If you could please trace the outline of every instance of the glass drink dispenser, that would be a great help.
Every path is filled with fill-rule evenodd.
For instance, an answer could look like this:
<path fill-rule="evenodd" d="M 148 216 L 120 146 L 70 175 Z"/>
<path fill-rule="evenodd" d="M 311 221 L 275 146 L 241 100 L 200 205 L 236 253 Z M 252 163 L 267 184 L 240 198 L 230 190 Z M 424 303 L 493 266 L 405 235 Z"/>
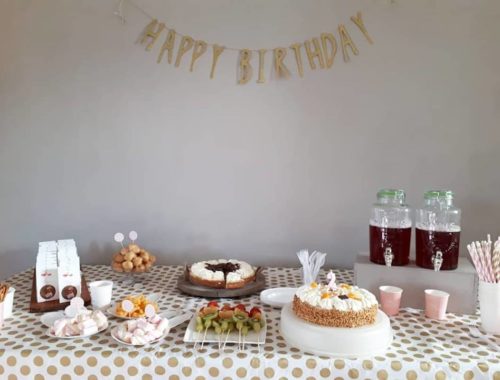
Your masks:
<path fill-rule="evenodd" d="M 420 267 L 437 270 L 452 270 L 457 268 L 459 255 L 461 211 L 453 205 L 454 194 L 450 191 L 428 191 L 424 193 L 424 206 L 416 211 L 416 264 Z"/>
<path fill-rule="evenodd" d="M 370 260 L 375 263 L 389 266 L 393 265 L 400 266 L 409 264 L 411 232 L 412 223 L 411 218 L 411 212 L 409 206 L 405 204 L 405 194 L 404 190 L 384 189 L 377 192 L 377 202 L 373 205 L 371 214 L 369 230 L 370 232 Z"/>

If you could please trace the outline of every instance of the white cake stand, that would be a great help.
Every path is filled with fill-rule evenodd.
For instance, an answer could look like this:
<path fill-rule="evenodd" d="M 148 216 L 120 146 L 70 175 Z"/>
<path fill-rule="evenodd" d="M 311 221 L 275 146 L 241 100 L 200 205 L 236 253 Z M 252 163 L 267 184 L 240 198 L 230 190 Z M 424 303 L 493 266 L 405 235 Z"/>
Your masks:
<path fill-rule="evenodd" d="M 312 324 L 297 317 L 292 309 L 291 304 L 286 304 L 282 310 L 281 317 L 281 334 L 289 344 L 306 352 L 318 355 L 346 358 L 355 358 L 378 355 L 384 353 L 393 340 L 393 336 L 389 318 L 382 311 L 378 310 L 375 323 L 373 325 L 354 328 L 338 328 L 328 327 Z"/>

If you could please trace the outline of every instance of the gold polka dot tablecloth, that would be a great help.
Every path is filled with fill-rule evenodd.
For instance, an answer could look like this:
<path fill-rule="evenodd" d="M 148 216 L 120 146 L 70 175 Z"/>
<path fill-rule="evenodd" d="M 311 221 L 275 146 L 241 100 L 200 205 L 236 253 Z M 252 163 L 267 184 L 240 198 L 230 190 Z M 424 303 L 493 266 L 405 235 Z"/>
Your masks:
<path fill-rule="evenodd" d="M 40 314 L 29 314 L 28 309 L 32 269 L 9 278 L 8 282 L 16 288 L 13 318 L 7 320 L 0 334 L 0 379 L 201 379 L 425 379 L 487 379 L 500 380 L 500 336 L 486 335 L 478 327 L 478 316 L 448 314 L 446 321 L 435 321 L 425 318 L 421 310 L 404 309 L 398 316 L 390 318 L 395 339 L 384 356 L 355 359 L 339 359 L 310 355 L 286 344 L 279 332 L 280 309 L 261 305 L 258 294 L 240 299 L 243 303 L 263 307 L 267 320 L 267 338 L 260 350 L 255 346 L 248 346 L 241 353 L 235 345 L 228 345 L 225 351 L 219 351 L 217 345 L 207 345 L 200 351 L 194 350 L 193 344 L 184 344 L 183 339 L 187 323 L 174 328 L 165 340 L 154 346 L 138 349 L 121 345 L 111 338 L 109 330 L 120 321 L 110 318 L 110 328 L 105 332 L 85 339 L 61 340 L 46 336 L 46 329 L 40 322 Z M 126 295 L 141 293 L 163 293 L 159 303 L 162 310 L 196 310 L 205 300 L 184 295 L 176 289 L 176 281 L 183 271 L 181 266 L 158 266 L 142 278 L 138 287 L 117 284 L 121 277 L 106 266 L 84 266 L 83 271 L 88 281 L 110 279 L 115 280 L 114 299 L 119 300 Z M 269 268 L 264 270 L 268 287 L 300 286 L 300 273 L 298 269 L 283 268 Z M 353 273 L 349 270 L 335 270 L 339 282 L 352 283 Z"/>

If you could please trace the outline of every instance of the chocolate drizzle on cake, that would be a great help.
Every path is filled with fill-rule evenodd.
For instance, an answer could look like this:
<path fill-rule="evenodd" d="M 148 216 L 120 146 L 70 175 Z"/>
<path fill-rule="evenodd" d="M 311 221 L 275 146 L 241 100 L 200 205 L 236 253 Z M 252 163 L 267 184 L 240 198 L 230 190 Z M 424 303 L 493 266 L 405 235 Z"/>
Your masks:
<path fill-rule="evenodd" d="M 212 264 L 206 263 L 205 266 L 206 269 L 211 271 L 214 272 L 220 271 L 224 273 L 224 277 L 226 280 L 227 275 L 230 273 L 235 272 L 240 269 L 240 265 L 238 263 L 226 262 L 224 263 Z"/>
<path fill-rule="evenodd" d="M 348 299 L 350 298 L 346 295 L 339 295 L 338 298 L 344 300 Z"/>

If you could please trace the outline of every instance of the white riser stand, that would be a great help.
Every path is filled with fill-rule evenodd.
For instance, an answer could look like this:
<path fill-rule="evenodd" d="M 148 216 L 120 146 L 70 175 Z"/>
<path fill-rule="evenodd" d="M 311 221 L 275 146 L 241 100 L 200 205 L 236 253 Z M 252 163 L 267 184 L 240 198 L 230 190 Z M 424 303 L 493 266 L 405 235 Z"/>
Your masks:
<path fill-rule="evenodd" d="M 445 291 L 450 294 L 447 312 L 470 314 L 476 314 L 477 302 L 478 278 L 472 264 L 464 257 L 459 257 L 458 268 L 454 270 L 436 272 L 432 270 L 417 267 L 412 260 L 408 266 L 396 266 L 388 267 L 370 262 L 368 255 L 359 254 L 354 266 L 355 282 L 357 286 L 370 290 L 380 300 L 378 287 L 382 285 L 390 285 L 402 288 L 403 292 L 401 307 L 410 307 L 418 309 L 424 309 L 425 302 L 424 289 L 436 289 Z"/>

